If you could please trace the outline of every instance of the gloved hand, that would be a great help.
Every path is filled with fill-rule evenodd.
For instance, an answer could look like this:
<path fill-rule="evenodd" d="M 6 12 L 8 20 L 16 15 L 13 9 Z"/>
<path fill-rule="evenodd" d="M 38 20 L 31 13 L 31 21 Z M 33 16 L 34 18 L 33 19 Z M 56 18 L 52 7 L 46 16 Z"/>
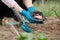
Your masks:
<path fill-rule="evenodd" d="M 32 15 L 31 13 L 24 10 L 23 9 L 22 13 L 30 23 L 43 23 L 44 19 L 43 14 L 41 12 L 35 13 L 34 11 Z M 41 19 L 36 19 L 32 16 L 35 14 L 36 15 L 37 14 L 42 15 L 43 18 Z"/>
<path fill-rule="evenodd" d="M 34 6 L 30 6 L 28 9 L 28 10 L 31 14 L 31 15 L 35 20 L 34 24 L 35 23 L 44 23 L 44 22 L 46 19 L 42 12 L 41 12 L 37 10 L 36 9 Z M 35 16 L 41 16 L 43 18 L 35 18 Z"/>
<path fill-rule="evenodd" d="M 15 0 L 1 0 L 4 4 L 8 6 L 9 8 L 14 7 L 15 3 L 16 4 Z"/>
<path fill-rule="evenodd" d="M 35 21 L 35 20 L 32 16 L 31 18 L 31 14 L 28 12 L 24 10 L 23 9 L 22 13 L 30 23 L 36 22 Z"/>

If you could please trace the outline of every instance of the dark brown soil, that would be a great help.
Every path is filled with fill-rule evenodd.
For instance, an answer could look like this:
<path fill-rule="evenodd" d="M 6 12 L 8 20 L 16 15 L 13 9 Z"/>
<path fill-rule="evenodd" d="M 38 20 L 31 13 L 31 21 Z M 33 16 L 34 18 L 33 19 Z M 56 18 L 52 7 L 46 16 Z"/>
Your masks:
<path fill-rule="evenodd" d="M 54 17 L 48 17 L 44 24 L 33 24 L 27 23 L 27 24 L 35 33 L 39 33 L 44 32 L 49 39 L 50 40 L 60 40 L 60 20 L 58 18 Z M 0 40 L 17 40 L 18 36 L 17 37 L 16 33 L 14 33 L 14 31 L 11 27 L 10 25 L 5 25 L 7 26 L 0 26 Z M 16 29 L 17 29 L 19 33 L 24 32 L 21 28 L 16 27 Z"/>

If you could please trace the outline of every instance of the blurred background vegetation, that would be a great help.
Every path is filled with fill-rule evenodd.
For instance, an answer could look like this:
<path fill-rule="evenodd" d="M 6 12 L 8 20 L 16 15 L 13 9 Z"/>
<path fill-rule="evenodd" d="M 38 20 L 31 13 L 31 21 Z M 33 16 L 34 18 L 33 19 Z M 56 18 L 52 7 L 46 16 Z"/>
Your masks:
<path fill-rule="evenodd" d="M 41 12 L 43 12 L 44 15 L 45 15 L 45 17 L 50 17 L 51 15 L 56 15 L 60 19 L 60 0 L 37 0 L 34 2 L 34 6 L 37 8 L 37 10 L 41 11 Z M 1 21 L 0 21 L 1 24 Z M 1 19 L 0 19 L 1 20 Z"/>
<path fill-rule="evenodd" d="M 52 15 L 56 15 L 60 20 L 60 0 L 36 0 L 34 4 L 34 5 L 37 9 L 38 10 L 43 12 L 46 17 L 48 17 Z"/>

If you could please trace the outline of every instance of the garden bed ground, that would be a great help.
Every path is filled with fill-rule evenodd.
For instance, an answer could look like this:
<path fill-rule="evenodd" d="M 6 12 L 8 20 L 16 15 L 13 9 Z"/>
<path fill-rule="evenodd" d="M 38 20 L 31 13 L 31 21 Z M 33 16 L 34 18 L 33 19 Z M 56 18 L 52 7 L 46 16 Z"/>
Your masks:
<path fill-rule="evenodd" d="M 59 22 L 58 18 L 54 17 L 48 17 L 44 24 L 33 24 L 27 23 L 27 24 L 35 33 L 39 33 L 44 32 L 49 39 L 50 40 L 60 40 L 60 20 Z M 11 27 L 10 25 L 5 25 L 7 26 L 0 26 L 0 40 L 17 40 L 18 36 L 17 38 L 16 32 L 15 34 L 14 31 Z M 25 32 L 20 28 L 16 27 L 16 29 L 20 32 L 18 33 Z"/>

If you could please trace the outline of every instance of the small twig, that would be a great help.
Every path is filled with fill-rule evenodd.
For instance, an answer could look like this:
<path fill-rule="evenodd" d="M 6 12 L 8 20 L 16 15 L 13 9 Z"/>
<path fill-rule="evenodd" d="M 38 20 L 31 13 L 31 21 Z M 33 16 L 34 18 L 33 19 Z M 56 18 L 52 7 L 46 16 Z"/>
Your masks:
<path fill-rule="evenodd" d="M 11 26 L 17 35 L 18 36 L 20 36 L 19 33 L 13 25 L 11 25 Z"/>

